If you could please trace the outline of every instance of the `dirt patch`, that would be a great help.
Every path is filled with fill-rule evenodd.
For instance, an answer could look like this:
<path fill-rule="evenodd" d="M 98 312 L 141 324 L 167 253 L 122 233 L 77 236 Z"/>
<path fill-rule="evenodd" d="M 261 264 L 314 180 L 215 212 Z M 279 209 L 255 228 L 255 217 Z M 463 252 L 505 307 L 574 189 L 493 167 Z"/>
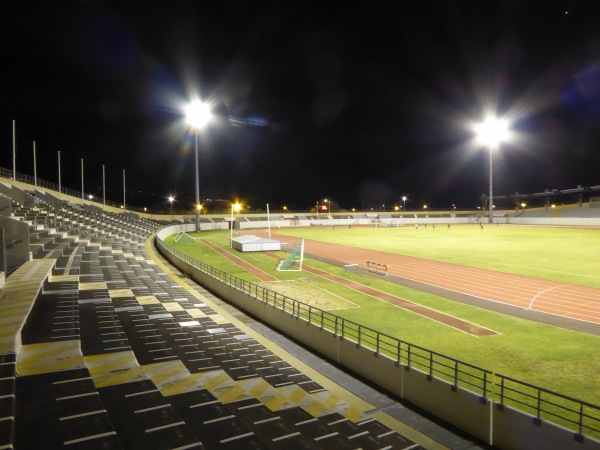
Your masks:
<path fill-rule="evenodd" d="M 293 299 L 318 308 L 327 311 L 352 308 L 357 308 L 357 305 L 337 295 L 313 285 L 314 281 L 312 280 L 309 282 L 302 280 L 288 280 L 286 281 L 264 283 L 256 283 L 261 286 Z"/>

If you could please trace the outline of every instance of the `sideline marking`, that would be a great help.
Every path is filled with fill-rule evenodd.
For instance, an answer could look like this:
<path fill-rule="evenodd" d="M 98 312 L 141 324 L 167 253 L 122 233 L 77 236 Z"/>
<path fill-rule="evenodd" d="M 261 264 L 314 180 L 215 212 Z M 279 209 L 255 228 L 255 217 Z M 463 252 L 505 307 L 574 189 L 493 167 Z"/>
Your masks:
<path fill-rule="evenodd" d="M 541 295 L 553 289 L 554 289 L 565 286 L 569 286 L 570 285 L 562 284 L 560 285 L 551 287 L 544 290 L 540 292 L 534 297 L 533 298 L 529 304 L 528 309 L 531 310 L 532 308 L 532 306 L 536 299 Z"/>

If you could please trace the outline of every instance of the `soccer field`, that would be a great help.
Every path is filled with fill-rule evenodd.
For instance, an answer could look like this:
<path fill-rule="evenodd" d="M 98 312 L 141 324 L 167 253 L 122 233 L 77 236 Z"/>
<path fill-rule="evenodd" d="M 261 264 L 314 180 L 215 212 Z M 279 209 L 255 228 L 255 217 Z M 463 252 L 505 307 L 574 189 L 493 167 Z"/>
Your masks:
<path fill-rule="evenodd" d="M 600 370 L 600 355 L 595 351 L 600 345 L 600 337 L 554 327 L 501 314 L 456 302 L 359 273 L 346 272 L 341 268 L 306 258 L 304 264 L 373 287 L 390 294 L 496 331 L 496 336 L 475 337 L 304 271 L 300 272 L 278 272 L 273 270 L 273 258 L 265 254 L 235 252 L 236 256 L 282 280 L 299 280 L 351 303 L 352 307 L 336 309 L 335 314 L 392 336 L 509 376 L 596 404 L 600 404 L 600 389 L 595 376 Z M 597 262 L 592 258 L 600 238 L 600 230 L 501 226 L 485 226 L 482 231 L 477 225 L 415 229 L 411 227 L 389 228 L 288 228 L 276 230 L 281 234 L 403 254 L 467 265 L 595 286 L 599 286 Z M 201 241 L 175 246 L 180 250 L 204 262 L 250 281 L 259 281 Z M 200 236 L 231 252 L 224 232 L 202 232 Z M 166 243 L 174 245 L 170 237 Z"/>
<path fill-rule="evenodd" d="M 600 229 L 519 226 L 503 225 L 484 225 L 483 230 L 476 224 L 461 225 L 429 227 L 420 226 L 418 230 L 411 226 L 378 228 L 371 227 L 335 228 L 286 228 L 276 230 L 281 234 L 406 255 L 546 279 L 595 287 L 600 287 Z"/>

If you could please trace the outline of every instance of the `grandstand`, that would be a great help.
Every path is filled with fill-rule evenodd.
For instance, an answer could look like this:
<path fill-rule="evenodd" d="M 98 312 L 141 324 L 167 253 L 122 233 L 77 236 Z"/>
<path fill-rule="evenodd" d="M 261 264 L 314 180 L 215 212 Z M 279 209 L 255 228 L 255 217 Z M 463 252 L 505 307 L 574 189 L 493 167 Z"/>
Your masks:
<path fill-rule="evenodd" d="M 182 448 L 423 448 L 413 440 L 432 441 L 387 415 L 371 414 L 369 410 L 397 404 L 386 400 L 377 407 L 333 385 L 292 358 L 294 366 L 281 356 L 289 355 L 241 323 L 238 327 L 213 295 L 197 287 L 177 284 L 150 256 L 146 241 L 163 223 L 130 214 L 100 213 L 84 205 L 65 203 L 60 209 L 40 201 L 25 207 L 11 200 L 11 215 L 3 218 L 28 228 L 28 259 L 11 271 L 0 297 L 2 332 L 0 343 L 0 448 Z M 372 401 L 380 394 L 355 381 L 356 389 L 371 393 L 365 398 Z M 294 347 L 306 362 L 316 357 Z M 442 429 L 434 432 L 452 440 L 457 437 Z M 348 378 L 330 366 L 331 376 Z"/>

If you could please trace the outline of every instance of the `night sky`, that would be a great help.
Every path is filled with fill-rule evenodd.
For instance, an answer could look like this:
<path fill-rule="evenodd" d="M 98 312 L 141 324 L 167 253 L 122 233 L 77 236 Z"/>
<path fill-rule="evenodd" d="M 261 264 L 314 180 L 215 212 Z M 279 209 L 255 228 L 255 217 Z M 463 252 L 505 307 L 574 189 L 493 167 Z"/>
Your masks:
<path fill-rule="evenodd" d="M 24 1 L 4 2 L 0 16 L 0 167 L 12 170 L 12 119 L 16 120 L 17 171 L 33 175 L 32 141 L 36 141 L 38 178 L 58 183 L 57 152 L 61 151 L 62 185 L 80 191 L 83 157 L 86 194 L 102 195 L 102 164 L 106 167 L 107 199 L 122 200 L 122 171 L 126 171 L 128 199 L 133 206 L 165 207 L 168 194 L 175 194 L 179 208 L 191 208 L 194 196 L 194 137 L 185 123 L 182 108 L 189 99 L 199 96 L 213 105 L 214 119 L 200 136 L 200 190 L 202 198 L 239 199 L 253 208 L 307 209 L 326 197 L 344 208 L 390 208 L 407 194 L 407 207 L 473 208 L 489 187 L 489 151 L 474 141 L 472 126 L 490 110 L 511 120 L 512 138 L 502 146 L 494 161 L 494 190 L 497 195 L 600 185 L 600 2 L 596 0 L 442 1 L 348 1 L 342 2 L 190 1 L 132 2 L 82 1 L 34 2 Z"/>

